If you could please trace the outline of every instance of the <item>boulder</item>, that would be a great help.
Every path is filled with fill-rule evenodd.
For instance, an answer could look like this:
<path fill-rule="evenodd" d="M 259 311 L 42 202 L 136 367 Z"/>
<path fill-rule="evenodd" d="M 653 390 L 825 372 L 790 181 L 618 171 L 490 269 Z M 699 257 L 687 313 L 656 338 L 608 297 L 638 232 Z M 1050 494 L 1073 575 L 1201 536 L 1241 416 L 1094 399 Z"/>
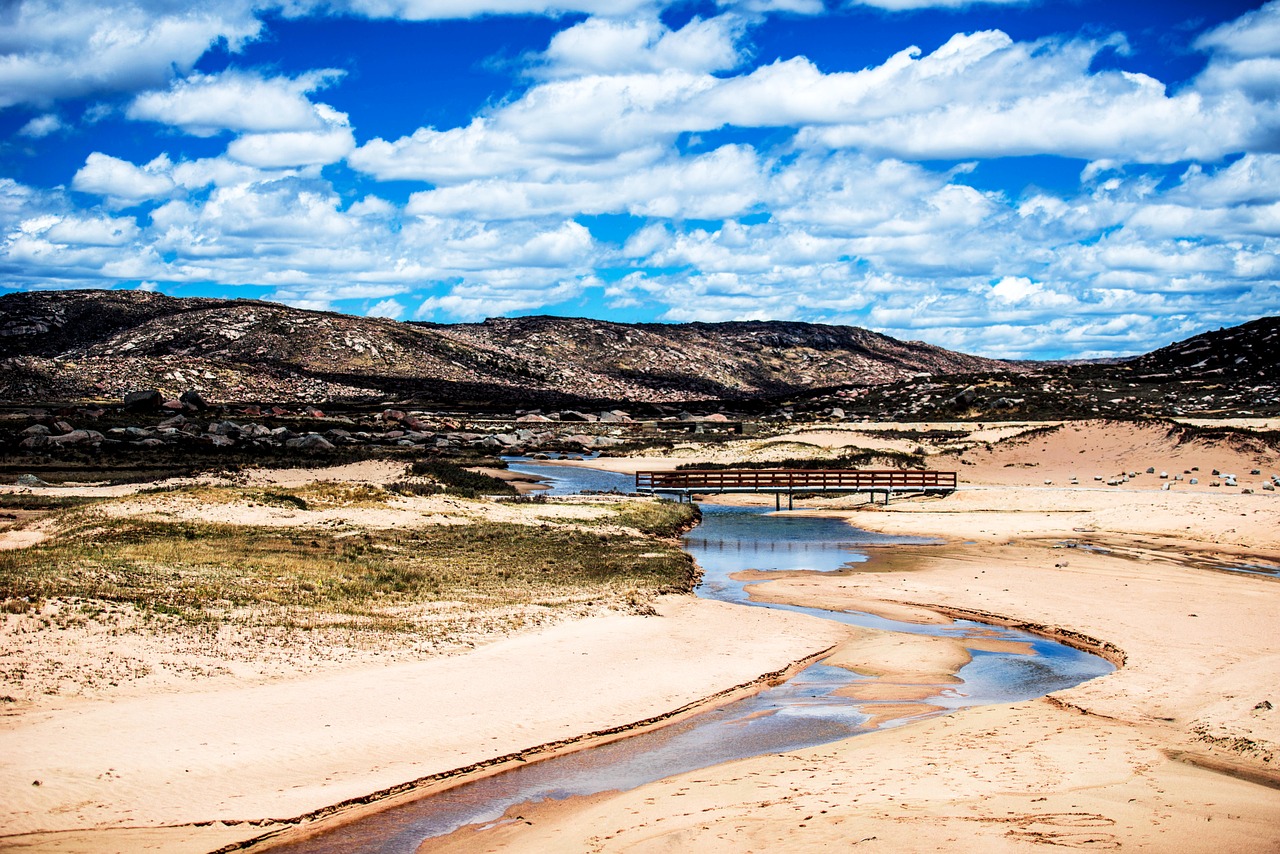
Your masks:
<path fill-rule="evenodd" d="M 978 396 L 977 388 L 970 386 L 963 390 L 952 399 L 952 404 L 959 408 L 965 408 L 973 406 L 976 403 Z"/>
<path fill-rule="evenodd" d="M 28 436 L 47 436 L 52 432 L 48 426 L 41 424 L 34 424 L 22 430 L 21 435 Z"/>
<path fill-rule="evenodd" d="M 66 434 L 49 438 L 51 441 L 59 445 L 82 445 L 102 442 L 106 438 L 103 434 L 97 431 L 87 430 L 74 430 Z"/>
<path fill-rule="evenodd" d="M 335 446 L 319 434 L 310 434 L 296 438 L 287 440 L 286 447 L 304 450 L 326 450 L 333 449 Z"/>
<path fill-rule="evenodd" d="M 124 395 L 123 406 L 127 411 L 136 412 L 150 412 L 160 409 L 165 400 L 158 389 L 149 389 L 129 392 Z"/>
<path fill-rule="evenodd" d="M 195 411 L 202 411 L 208 408 L 208 404 L 199 392 L 195 390 L 187 390 L 180 395 L 179 400 L 189 409 Z"/>

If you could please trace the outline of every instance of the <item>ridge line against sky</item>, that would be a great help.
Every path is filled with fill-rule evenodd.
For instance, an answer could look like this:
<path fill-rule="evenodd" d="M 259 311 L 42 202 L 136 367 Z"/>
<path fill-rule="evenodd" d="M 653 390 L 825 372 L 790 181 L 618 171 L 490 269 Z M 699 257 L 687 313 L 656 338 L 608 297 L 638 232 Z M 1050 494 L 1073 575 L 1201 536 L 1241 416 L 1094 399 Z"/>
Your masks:
<path fill-rule="evenodd" d="M 16 0 L 0 9 L 0 286 L 12 290 L 97 287 L 154 289 L 176 296 L 250 297 L 358 314 L 449 322 L 537 312 L 628 321 L 774 319 L 857 325 L 978 355 L 1020 358 L 1094 357 L 1145 352 L 1197 333 L 1280 311 L 1280 2 L 1114 2 L 1110 0 L 725 0 L 693 3 L 652 0 L 205 0 Z"/>

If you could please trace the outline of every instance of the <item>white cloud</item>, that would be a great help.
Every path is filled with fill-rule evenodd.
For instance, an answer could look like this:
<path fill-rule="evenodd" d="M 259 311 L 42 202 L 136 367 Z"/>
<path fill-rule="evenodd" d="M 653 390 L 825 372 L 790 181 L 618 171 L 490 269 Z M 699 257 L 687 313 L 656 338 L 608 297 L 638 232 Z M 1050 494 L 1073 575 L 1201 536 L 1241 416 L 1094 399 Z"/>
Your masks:
<path fill-rule="evenodd" d="M 976 5 L 1027 5 L 1033 0 L 850 0 L 852 5 L 865 5 L 889 11 L 910 11 L 933 8 L 958 9 Z"/>
<path fill-rule="evenodd" d="M 291 131 L 245 134 L 231 142 L 227 150 L 227 157 L 244 164 L 262 168 L 326 165 L 340 161 L 355 149 L 355 140 L 346 115 L 321 104 L 316 104 L 315 113 L 323 123 L 323 128 L 315 131 Z"/>
<path fill-rule="evenodd" d="M 1089 66 L 1098 51 L 1117 42 L 1061 42 L 1050 38 L 1031 43 L 1013 43 L 1002 32 L 957 35 L 931 55 L 901 54 L 878 68 L 849 75 L 814 75 L 813 70 L 795 62 L 772 88 L 779 92 L 796 85 L 807 87 L 811 99 L 824 105 L 812 119 L 829 123 L 805 128 L 798 136 L 801 146 L 850 147 L 917 159 L 1053 154 L 1097 160 L 1120 157 L 1129 162 L 1172 162 L 1185 159 L 1214 159 L 1241 149 L 1256 130 L 1258 115 L 1234 92 L 1212 100 L 1194 91 L 1169 95 L 1161 83 L 1145 75 L 1121 71 L 1091 71 Z M 754 110 L 768 109 L 767 98 L 740 98 Z"/>
<path fill-rule="evenodd" d="M 174 81 L 168 90 L 147 92 L 137 96 L 125 113 L 130 119 L 155 121 L 177 127 L 195 136 L 212 136 L 222 131 L 251 132 L 316 131 L 325 127 L 325 121 L 306 95 L 334 82 L 343 72 L 326 69 L 308 73 L 296 78 L 264 78 L 256 74 L 242 71 L 228 71 L 213 75 L 196 74 Z"/>
<path fill-rule="evenodd" d="M 930 54 L 908 47 L 877 66 L 859 71 L 824 73 L 804 57 L 776 62 L 742 75 L 718 77 L 694 66 L 657 63 L 654 47 L 691 29 L 720 21 L 695 22 L 674 34 L 653 23 L 591 20 L 563 32 L 548 53 L 552 68 L 567 76 L 534 85 L 519 98 L 454 129 L 422 128 L 395 141 L 373 139 L 351 153 L 350 165 L 384 180 L 424 180 L 439 187 L 493 179 L 519 184 L 602 182 L 657 166 L 671 157 L 678 136 L 727 127 L 796 127 L 795 146 L 815 150 L 850 149 L 903 159 L 943 159 L 1052 154 L 1106 162 L 1170 163 L 1188 159 L 1213 160 L 1248 147 L 1271 132 L 1273 111 L 1248 99 L 1238 88 L 1220 91 L 1190 87 L 1171 95 L 1160 82 L 1144 74 L 1091 68 L 1100 50 L 1126 48 L 1122 39 L 1016 42 L 1000 31 L 958 34 Z M 727 54 L 737 30 L 724 24 L 715 31 Z M 540 195 L 522 188 L 516 196 Z"/>
<path fill-rule="evenodd" d="M 1275 56 L 1280 52 L 1280 2 L 1273 0 L 1256 10 L 1251 11 L 1232 21 L 1219 26 L 1199 37 L 1194 46 L 1200 50 L 1217 52 L 1244 58 Z"/>
<path fill-rule="evenodd" d="M 428 298 L 419 305 L 414 316 L 420 319 L 435 317 L 461 321 L 475 321 L 490 317 L 509 315 L 564 301 L 579 296 L 587 285 L 596 283 L 589 277 L 582 277 L 547 275 L 537 276 L 521 270 L 511 270 L 500 276 L 494 276 L 488 281 L 471 281 L 451 286 L 446 293 Z"/>
<path fill-rule="evenodd" d="M 57 114 L 44 114 L 31 119 L 17 131 L 19 135 L 35 139 L 43 138 L 61 129 L 63 125 Z"/>
<path fill-rule="evenodd" d="M 659 160 L 667 153 L 667 146 L 690 123 L 684 108 L 699 93 L 718 85 L 715 76 L 668 70 L 658 74 L 595 75 L 539 84 L 516 102 L 472 121 L 469 125 L 442 131 L 426 127 L 391 143 L 378 137 L 359 148 L 349 158 L 350 165 L 384 180 L 423 180 L 440 186 L 500 175 L 525 175 L 537 181 L 559 175 L 618 176 Z"/>
<path fill-rule="evenodd" d="M 663 163 L 639 167 L 615 178 L 590 175 L 508 180 L 492 179 L 472 182 L 413 194 L 407 208 L 408 213 L 437 216 L 473 216 L 493 220 L 582 214 L 629 213 L 640 216 L 691 218 L 717 218 L 740 215 L 759 201 L 763 190 L 762 166 L 753 148 L 734 145 L 693 157 L 670 157 Z"/>
<path fill-rule="evenodd" d="M 1280 201 L 1280 154 L 1248 154 L 1228 166 L 1209 172 L 1194 163 L 1182 177 L 1179 187 L 1170 193 L 1171 198 L 1178 200 L 1185 199 L 1195 204 L 1205 206 L 1219 206 L 1239 204 L 1253 204 Z"/>
<path fill-rule="evenodd" d="M 139 230 L 133 219 L 100 217 L 92 219 L 70 218 L 63 218 L 44 231 L 44 236 L 52 242 L 67 245 L 108 246 L 122 246 L 137 238 Z"/>
<path fill-rule="evenodd" d="M 678 69 L 690 72 L 711 72 L 734 68 L 742 58 L 736 44 L 745 24 L 731 14 L 705 20 L 695 18 L 679 30 L 673 31 L 654 18 L 612 19 L 592 18 L 556 34 L 543 57 L 547 64 L 544 73 L 554 76 L 656 72 L 668 69 Z"/>
<path fill-rule="evenodd" d="M 131 91 L 163 83 L 175 72 L 188 72 L 211 45 L 223 38 L 233 52 L 258 35 L 261 27 L 248 0 L 214 0 L 196 5 L 177 4 L 156 0 L 124 3 L 96 0 L 22 0 L 8 5 L 0 23 L 0 107 L 21 103 L 44 105 L 59 99 L 99 92 Z"/>
<path fill-rule="evenodd" d="M 404 314 L 405 310 L 405 306 L 393 299 L 385 299 L 370 307 L 366 314 L 369 317 L 378 317 L 396 320 L 401 318 Z"/>
<path fill-rule="evenodd" d="M 143 167 L 94 151 L 86 159 L 86 164 L 73 176 L 72 187 L 77 191 L 104 196 L 116 203 L 127 204 L 162 198 L 168 195 L 174 188 L 173 180 L 166 174 L 171 164 L 163 156 Z"/>
<path fill-rule="evenodd" d="M 402 20 L 430 20 L 475 18 L 489 15 L 522 14 L 557 16 L 569 13 L 583 13 L 595 15 L 620 16 L 648 9 L 654 5 L 652 0 L 349 0 L 342 5 L 358 14 L 373 18 L 394 18 Z"/>

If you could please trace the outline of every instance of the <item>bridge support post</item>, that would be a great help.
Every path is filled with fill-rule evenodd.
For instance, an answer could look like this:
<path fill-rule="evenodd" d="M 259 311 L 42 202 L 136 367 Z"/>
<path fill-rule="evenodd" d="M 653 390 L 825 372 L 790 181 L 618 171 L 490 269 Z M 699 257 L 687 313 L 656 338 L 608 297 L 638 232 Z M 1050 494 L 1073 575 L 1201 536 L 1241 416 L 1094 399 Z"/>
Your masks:
<path fill-rule="evenodd" d="M 775 493 L 775 511 L 780 511 L 781 507 L 780 500 L 781 496 L 780 493 Z"/>
<path fill-rule="evenodd" d="M 793 510 L 793 494 L 789 492 L 788 495 L 788 510 Z"/>

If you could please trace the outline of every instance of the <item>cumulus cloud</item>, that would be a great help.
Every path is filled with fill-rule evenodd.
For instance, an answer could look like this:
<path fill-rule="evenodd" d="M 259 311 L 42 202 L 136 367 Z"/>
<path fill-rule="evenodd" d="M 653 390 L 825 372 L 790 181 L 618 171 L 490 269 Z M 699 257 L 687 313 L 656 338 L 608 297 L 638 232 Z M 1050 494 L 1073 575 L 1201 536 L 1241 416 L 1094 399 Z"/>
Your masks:
<path fill-rule="evenodd" d="M 1246 13 L 1237 19 L 1219 26 L 1200 36 L 1195 43 L 1195 47 L 1201 50 L 1217 52 L 1245 58 L 1273 56 L 1280 52 L 1280 2 L 1273 0 L 1260 8 Z"/>
<path fill-rule="evenodd" d="M 610 16 L 625 15 L 652 8 L 654 0 L 349 0 L 333 5 L 367 17 L 413 20 L 463 19 L 506 14 L 527 14 L 557 16 L 573 13 Z"/>
<path fill-rule="evenodd" d="M 745 28 L 745 23 L 731 14 L 709 19 L 694 19 L 679 30 L 673 31 L 654 18 L 624 19 L 592 18 L 556 34 L 552 39 L 544 57 L 546 64 L 544 73 L 551 76 L 656 72 L 666 69 L 678 69 L 691 72 L 711 72 L 734 68 L 742 59 L 736 42 Z"/>
<path fill-rule="evenodd" d="M 173 189 L 174 183 L 167 173 L 171 164 L 167 158 L 162 156 L 142 167 L 121 159 L 94 151 L 86 159 L 85 165 L 75 173 L 72 183 L 73 189 L 106 197 L 113 202 L 123 204 L 134 203 L 166 197 Z"/>
<path fill-rule="evenodd" d="M 407 213 L 437 216 L 473 216 L 493 220 L 581 214 L 630 213 L 639 216 L 694 218 L 717 218 L 740 215 L 759 202 L 763 191 L 762 165 L 754 149 L 733 144 L 699 156 L 684 158 L 670 157 L 659 163 L 634 169 L 615 177 L 572 175 L 535 180 L 521 176 L 514 180 L 488 179 L 412 194 Z"/>
<path fill-rule="evenodd" d="M 695 21 L 677 33 L 663 32 L 654 24 L 590 20 L 564 32 L 548 54 L 566 75 L 533 86 L 519 98 L 454 129 L 423 128 L 397 140 L 374 139 L 356 149 L 348 160 L 355 168 L 385 180 L 421 180 L 440 186 L 494 179 L 539 183 L 570 180 L 600 182 L 649 168 L 670 157 L 679 136 L 726 128 L 795 127 L 794 146 L 803 150 L 854 150 L 901 159 L 949 159 L 1051 154 L 1104 162 L 1170 163 L 1185 160 L 1213 160 L 1246 149 L 1268 131 L 1270 110 L 1254 105 L 1238 87 L 1215 92 L 1192 87 L 1170 94 L 1162 83 L 1144 74 L 1091 67 L 1100 51 L 1125 48 L 1123 38 L 1015 41 L 999 30 L 957 35 L 928 55 L 913 47 L 897 52 L 880 65 L 859 71 L 824 73 L 804 57 L 779 61 L 743 74 L 720 77 L 693 66 L 674 64 L 642 70 L 632 66 L 655 66 L 652 46 L 708 22 Z M 630 40 L 642 48 L 620 60 L 614 47 Z M 616 73 L 602 73 L 612 61 Z M 721 26 L 720 37 L 735 32 Z"/>
<path fill-rule="evenodd" d="M 213 43 L 224 40 L 233 51 L 258 35 L 262 27 L 249 0 L 213 0 L 195 5 L 175 4 L 157 0 L 124 3 L 98 0 L 22 0 L 8 5 L 0 21 L 0 50 L 5 56 L 0 65 L 0 108 L 21 103 L 45 106 L 58 99 L 102 92 L 133 91 L 166 82 L 175 71 L 188 72 Z"/>
<path fill-rule="evenodd" d="M 343 73 L 330 68 L 307 73 L 296 78 L 264 78 L 258 74 L 241 71 L 229 71 L 213 75 L 196 74 L 174 81 L 169 89 L 144 93 L 136 97 L 125 111 L 130 119 L 154 121 L 180 128 L 187 133 L 198 136 L 211 136 L 223 131 L 262 133 L 292 131 L 308 132 L 322 129 L 326 122 L 306 95 L 334 82 Z"/>
<path fill-rule="evenodd" d="M 135 239 L 140 231 L 133 219 L 101 217 L 89 219 L 70 217 L 60 219 L 43 232 L 45 237 L 52 242 L 65 245 L 108 246 L 122 246 Z"/>
<path fill-rule="evenodd" d="M 1027 5 L 1032 0 L 851 0 L 851 5 L 861 5 L 873 7 L 889 11 L 910 11 L 933 8 L 952 9 L 959 9 L 977 5 Z"/>
<path fill-rule="evenodd" d="M 405 306 L 393 299 L 385 299 L 371 306 L 365 316 L 386 318 L 396 320 L 400 319 L 404 314 L 405 310 Z"/>
<path fill-rule="evenodd" d="M 314 106 L 315 113 L 323 124 L 321 129 L 313 131 L 291 131 L 244 134 L 228 145 L 227 156 L 231 159 L 250 166 L 265 168 L 326 165 L 340 161 L 355 149 L 355 140 L 346 114 L 338 112 L 321 103 Z"/>
<path fill-rule="evenodd" d="M 596 75 L 549 82 L 533 87 L 523 98 L 463 127 L 442 130 L 423 128 L 392 142 L 377 138 L 358 148 L 349 159 L 352 166 L 384 180 L 416 179 L 436 184 L 449 184 L 498 175 L 524 174 L 540 180 L 553 175 L 589 173 L 599 178 L 620 175 L 665 156 L 670 142 L 690 124 L 684 108 L 698 92 L 715 87 L 716 77 L 670 70 L 657 74 Z"/>

